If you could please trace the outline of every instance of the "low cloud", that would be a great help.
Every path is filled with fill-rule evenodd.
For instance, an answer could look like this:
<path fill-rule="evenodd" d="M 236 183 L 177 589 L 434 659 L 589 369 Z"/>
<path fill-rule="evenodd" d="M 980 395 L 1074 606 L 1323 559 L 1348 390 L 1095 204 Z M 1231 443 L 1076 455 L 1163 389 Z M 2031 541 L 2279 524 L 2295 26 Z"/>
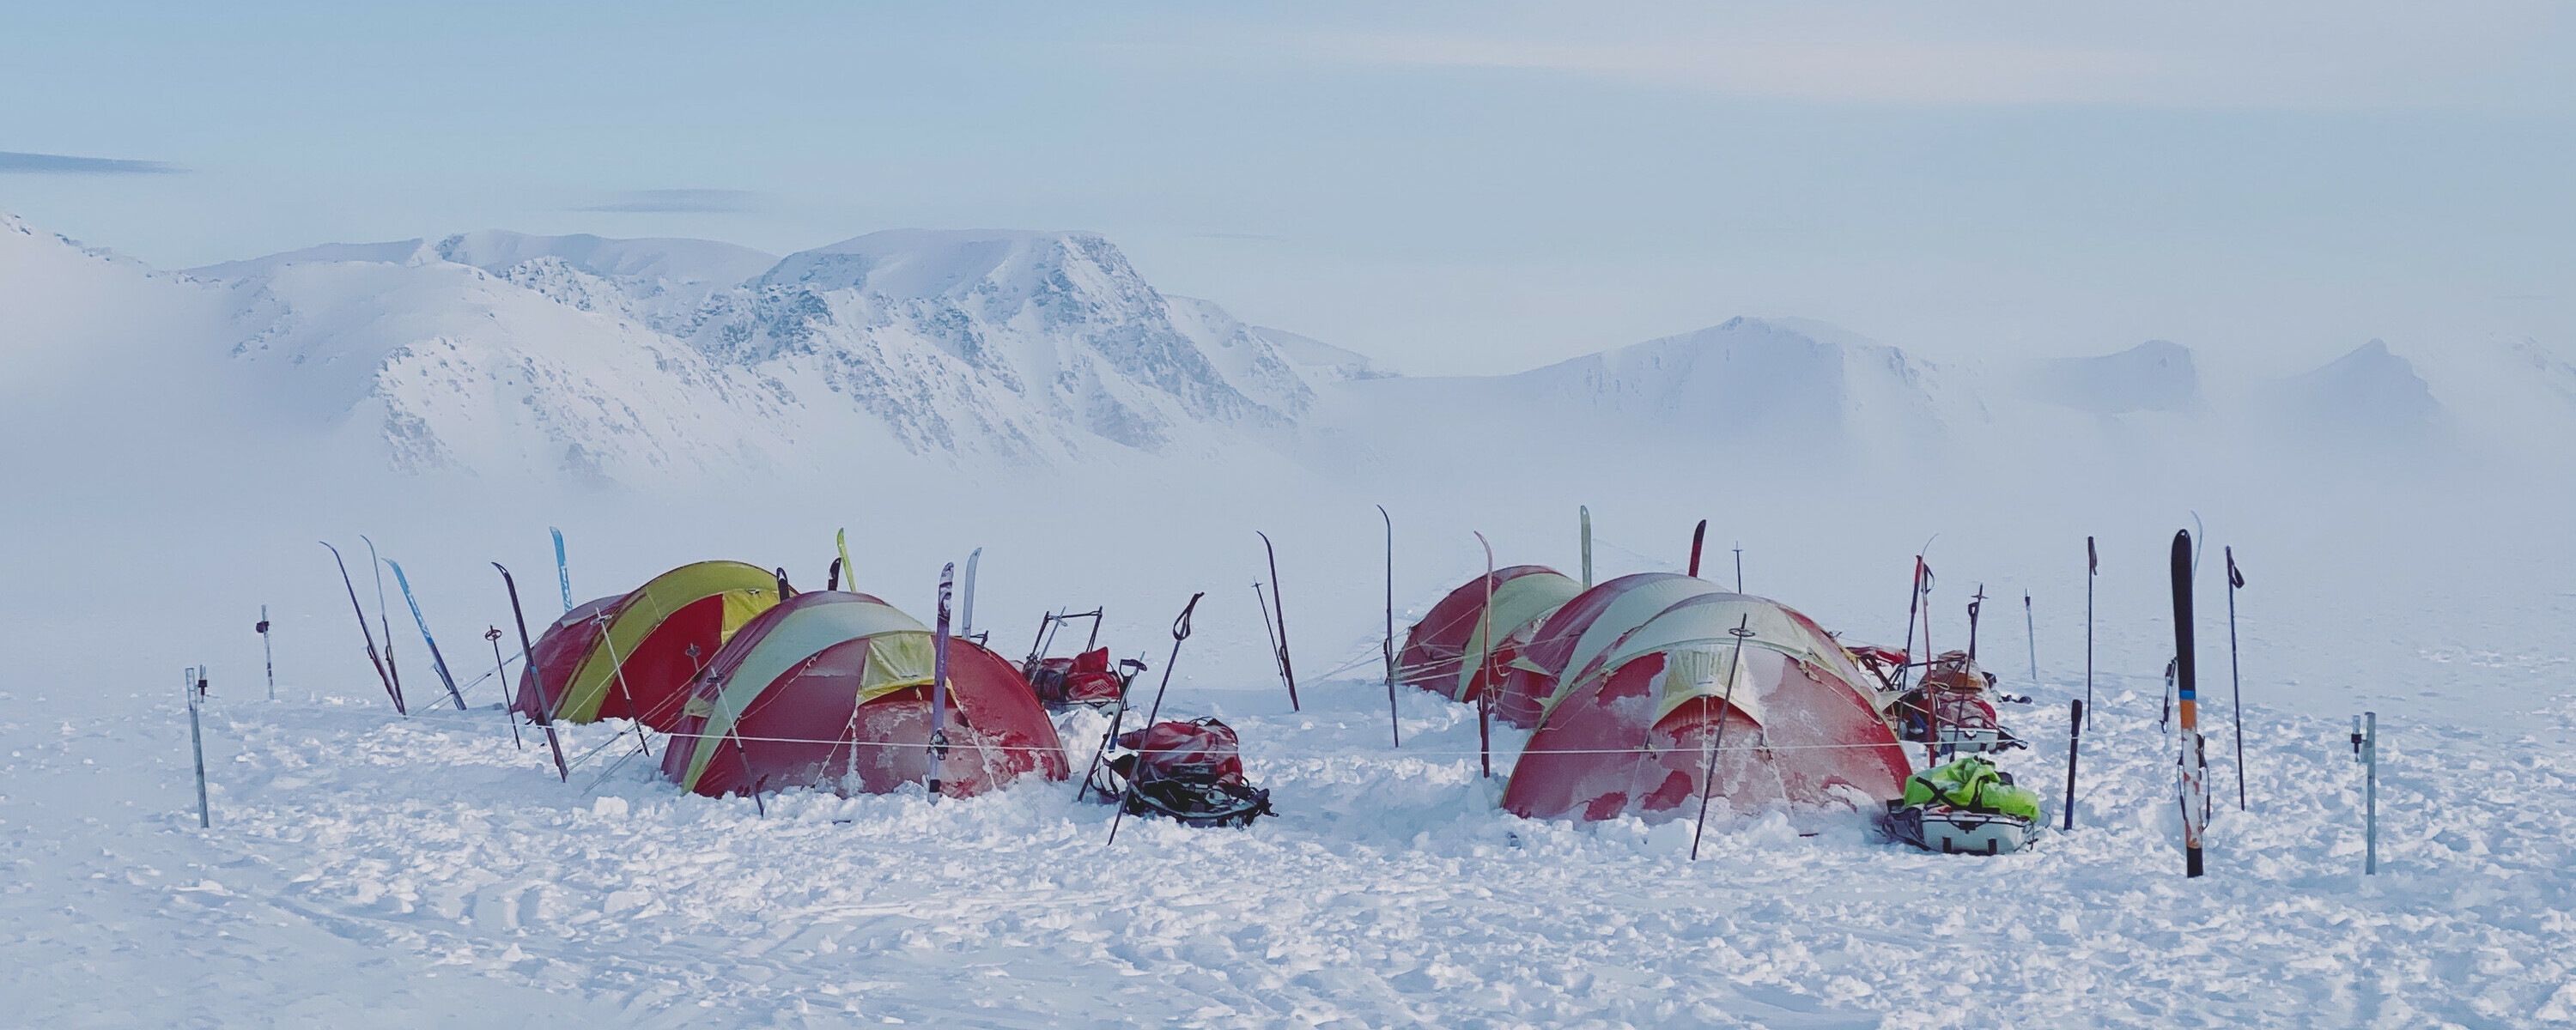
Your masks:
<path fill-rule="evenodd" d="M 189 170 L 166 162 L 0 151 L 0 173 L 94 175 L 149 174 L 167 174 L 182 173 Z"/>
<path fill-rule="evenodd" d="M 749 191 L 714 189 L 660 189 L 629 192 L 614 202 L 580 208 L 583 212 L 668 213 L 680 212 L 719 213 L 747 211 L 756 195 Z"/>

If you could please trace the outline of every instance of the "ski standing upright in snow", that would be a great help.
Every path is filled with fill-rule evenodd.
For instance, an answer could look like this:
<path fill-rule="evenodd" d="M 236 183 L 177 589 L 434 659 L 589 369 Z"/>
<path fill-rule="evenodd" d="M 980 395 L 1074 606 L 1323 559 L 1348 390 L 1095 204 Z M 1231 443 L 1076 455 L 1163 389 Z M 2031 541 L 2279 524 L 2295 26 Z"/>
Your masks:
<path fill-rule="evenodd" d="M 563 610 L 568 613 L 575 607 L 569 583 L 568 564 L 564 538 L 559 528 L 549 527 L 557 562 L 559 585 Z"/>
<path fill-rule="evenodd" d="M 384 637 L 384 660 L 385 668 L 398 695 L 401 689 L 398 667 L 395 660 L 393 636 L 390 631 L 389 616 L 382 584 L 383 565 L 371 540 L 362 534 L 362 541 L 366 542 L 374 569 L 375 584 L 379 597 L 380 622 Z"/>
<path fill-rule="evenodd" d="M 492 562 L 504 579 L 523 647 L 523 666 L 535 689 L 535 718 L 543 730 L 561 781 L 568 782 L 568 767 L 551 714 L 553 698 L 548 693 L 541 668 L 533 661 L 533 644 L 511 573 L 498 562 Z"/>
<path fill-rule="evenodd" d="M 2178 531 L 2174 538 L 2171 556 L 2174 622 L 2176 637 L 2175 681 L 2181 743 L 2180 766 L 2180 800 L 2185 841 L 2187 878 L 2203 875 L 2202 840 L 2210 812 L 2203 741 L 2198 729 L 2193 622 L 2193 541 L 2188 531 Z"/>
<path fill-rule="evenodd" d="M 943 566 L 937 596 L 934 642 L 934 679 L 931 696 L 930 733 L 928 741 L 929 762 L 925 786 L 931 803 L 936 804 L 942 792 L 942 773 L 949 746 L 945 725 L 947 709 L 951 601 L 956 566 L 953 562 Z"/>
<path fill-rule="evenodd" d="M 408 715 L 401 694 L 388 674 L 375 645 L 372 630 L 365 621 L 363 608 L 354 592 L 354 585 L 345 567 L 345 563 L 336 547 L 325 541 L 321 544 L 331 551 L 344 579 L 344 585 L 366 642 L 368 656 L 398 713 Z"/>
<path fill-rule="evenodd" d="M 407 577 L 398 563 L 388 560 L 387 564 L 392 567 L 399 587 L 432 656 L 434 670 L 446 688 L 459 711 L 465 711 L 467 706 L 436 644 L 413 592 L 408 584 Z"/>
<path fill-rule="evenodd" d="M 1269 613 L 1276 621 L 1276 659 L 1292 705 L 1292 711 L 1301 711 L 1293 669 L 1290 646 L 1284 620 L 1284 601 L 1281 597 L 1275 549 L 1265 532 L 1257 532 L 1264 542 L 1271 576 Z"/>

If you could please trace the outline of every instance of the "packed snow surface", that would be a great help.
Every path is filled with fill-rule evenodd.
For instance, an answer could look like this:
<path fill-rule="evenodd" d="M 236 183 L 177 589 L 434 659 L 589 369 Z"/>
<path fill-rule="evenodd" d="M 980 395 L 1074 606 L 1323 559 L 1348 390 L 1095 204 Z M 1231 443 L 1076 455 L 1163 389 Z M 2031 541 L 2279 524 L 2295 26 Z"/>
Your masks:
<path fill-rule="evenodd" d="M 1721 812 L 1694 864 L 1688 823 L 1574 825 L 1505 816 L 1478 770 L 1472 709 L 1408 691 L 1396 749 L 1377 682 L 1308 683 L 1306 713 L 1290 713 L 1274 685 L 1195 690 L 1167 701 L 1167 714 L 1219 714 L 1243 731 L 1249 769 L 1282 814 L 1249 830 L 1192 830 L 1130 817 L 1108 845 L 1110 810 L 1036 779 L 971 801 L 793 792 L 754 802 L 683 795 L 656 777 L 620 723 L 569 729 L 572 781 L 559 784 L 532 727 L 520 746 L 491 707 L 394 718 L 383 703 L 297 691 L 272 704 L 249 682 L 218 691 L 206 714 L 215 829 L 197 830 L 177 703 L 129 701 L 130 719 L 61 719 L 62 700 L 12 692 L 6 849 L 9 992 L 22 1025 L 440 1025 L 555 1025 L 572 1018 L 650 1026 L 823 1026 L 900 1021 L 943 1025 L 2004 1027 L 2009 1026 L 2546 1026 L 2576 1020 L 2576 946 L 2568 872 L 2576 845 L 2575 707 L 2531 726 L 2553 743 L 2483 758 L 2478 734 L 2392 725 L 2383 743 L 2381 875 L 2361 877 L 2360 780 L 2340 721 L 2249 712 L 2248 813 L 2223 806 L 2204 880 L 2180 877 L 2169 746 L 2150 679 L 2103 676 L 2071 832 L 2050 833 L 2026 854 L 1994 858 L 1929 855 L 1876 839 L 1857 818 Z M 2006 761 L 2059 810 L 2067 684 L 2053 683 L 2013 721 L 2040 746 Z M 1077 767 L 1088 760 L 1103 718 L 1085 711 L 1061 718 Z M 1507 771 L 1517 735 L 1503 734 L 1497 772 Z M 2232 796 L 2232 758 L 2215 775 Z"/>

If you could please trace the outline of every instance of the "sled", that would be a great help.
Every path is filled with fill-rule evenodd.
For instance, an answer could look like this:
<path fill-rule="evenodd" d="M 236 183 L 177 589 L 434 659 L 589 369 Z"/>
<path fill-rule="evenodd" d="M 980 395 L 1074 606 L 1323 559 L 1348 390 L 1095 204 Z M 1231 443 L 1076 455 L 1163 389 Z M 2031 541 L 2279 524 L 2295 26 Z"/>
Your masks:
<path fill-rule="evenodd" d="M 1269 804 L 1269 790 L 1252 787 L 1243 775 L 1235 731 L 1211 716 L 1188 722 L 1168 721 L 1117 736 L 1115 746 L 1128 750 L 1105 764 L 1107 782 L 1087 785 L 1104 800 L 1120 800 L 1128 814 L 1161 816 L 1192 827 L 1247 826 L 1260 816 L 1274 814 Z"/>
<path fill-rule="evenodd" d="M 1889 803 L 1887 828 L 1896 838 L 1929 851 L 1946 854 L 1960 853 L 1990 855 L 2010 854 L 2020 850 L 2039 834 L 2039 825 L 2033 820 L 1998 812 L 1980 812 L 1948 805 L 1905 805 L 1900 801 Z"/>

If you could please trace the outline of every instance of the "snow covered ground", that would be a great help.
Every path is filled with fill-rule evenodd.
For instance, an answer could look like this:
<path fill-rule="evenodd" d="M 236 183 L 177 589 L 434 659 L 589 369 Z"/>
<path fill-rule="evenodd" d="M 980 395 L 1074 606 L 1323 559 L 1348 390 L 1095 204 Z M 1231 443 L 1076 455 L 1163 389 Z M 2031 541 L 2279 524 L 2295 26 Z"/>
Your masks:
<path fill-rule="evenodd" d="M 2170 748 L 2155 720 L 2157 681 L 2106 675 L 2081 774 L 2075 829 L 2016 857 L 1938 857 L 1873 840 L 1857 818 L 1797 826 L 1775 814 L 1728 820 L 1690 863 L 1688 825 L 1530 823 L 1498 812 L 1477 767 L 1472 710 L 1421 694 L 1402 697 L 1404 747 L 1389 747 L 1383 687 L 1371 681 L 1308 685 L 1306 713 L 1290 714 L 1273 681 L 1174 689 L 1167 712 L 1222 715 L 1243 731 L 1251 776 L 1274 791 L 1279 817 L 1242 832 L 1129 820 L 1108 846 L 1109 810 L 1039 781 L 966 802 L 789 793 L 767 803 L 678 795 L 605 724 L 571 730 L 571 753 L 600 751 L 558 784 L 537 741 L 516 748 L 500 712 L 439 710 L 400 720 L 361 692 L 286 688 L 273 704 L 240 675 L 218 686 L 206 722 L 215 829 L 197 830 L 178 689 L 106 703 L 70 685 L 8 689 L 0 854 L 9 1023 L 33 1026 L 550 1026 L 1118 1025 L 1984 1027 L 2027 1026 L 2543 1026 L 2575 1021 L 2576 702 L 2525 720 L 2524 733 L 2383 723 L 2382 874 L 2360 876 L 2360 779 L 2341 721 L 2251 708 L 2246 735 L 2253 814 L 2217 820 L 2206 879 L 2179 876 Z M 2007 712 L 2038 746 L 2006 763 L 2058 805 L 2067 698 L 2081 683 L 2044 686 L 2034 707 Z M 1068 748 L 1087 761 L 1099 718 L 1066 716 Z"/>

